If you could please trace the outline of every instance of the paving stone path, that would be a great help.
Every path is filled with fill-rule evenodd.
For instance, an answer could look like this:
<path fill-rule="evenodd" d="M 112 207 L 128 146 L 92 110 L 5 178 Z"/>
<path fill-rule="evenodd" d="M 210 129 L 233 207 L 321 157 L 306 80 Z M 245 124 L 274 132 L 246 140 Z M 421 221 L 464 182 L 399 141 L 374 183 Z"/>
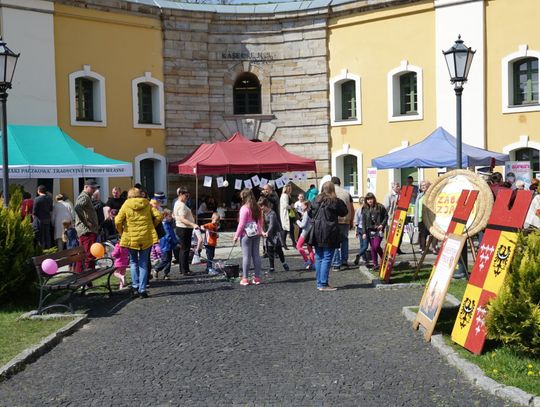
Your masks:
<path fill-rule="evenodd" d="M 297 256 L 289 261 L 296 271 L 278 272 L 259 286 L 244 287 L 200 274 L 180 278 L 176 272 L 174 280 L 152 282 L 150 298 L 131 301 L 121 295 L 106 301 L 96 297 L 91 322 L 16 376 L 0 384 L 0 406 L 216 406 L 220 405 L 267 406 L 500 406 L 509 404 L 473 387 L 409 326 L 401 314 L 402 306 L 418 304 L 421 294 L 420 289 L 376 290 L 370 287 L 356 269 L 331 273 L 331 283 L 340 288 L 337 292 L 320 292 L 316 290 L 312 272 L 301 272 L 301 260 Z"/>

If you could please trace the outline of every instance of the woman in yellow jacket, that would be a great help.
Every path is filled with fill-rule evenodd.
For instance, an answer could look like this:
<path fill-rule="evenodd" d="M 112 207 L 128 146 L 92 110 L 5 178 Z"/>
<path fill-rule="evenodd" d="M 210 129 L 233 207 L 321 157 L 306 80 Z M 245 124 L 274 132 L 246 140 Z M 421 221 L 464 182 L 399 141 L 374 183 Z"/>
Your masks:
<path fill-rule="evenodd" d="M 133 292 L 134 296 L 138 295 L 142 298 L 147 298 L 146 285 L 149 269 L 148 271 L 149 258 L 151 247 L 154 243 L 158 242 L 158 237 L 154 227 L 162 221 L 162 216 L 159 211 L 152 207 L 147 199 L 143 198 L 140 188 L 131 188 L 128 192 L 128 198 L 122 206 L 115 220 L 116 229 L 121 237 L 120 246 L 127 248 L 129 252 Z"/>

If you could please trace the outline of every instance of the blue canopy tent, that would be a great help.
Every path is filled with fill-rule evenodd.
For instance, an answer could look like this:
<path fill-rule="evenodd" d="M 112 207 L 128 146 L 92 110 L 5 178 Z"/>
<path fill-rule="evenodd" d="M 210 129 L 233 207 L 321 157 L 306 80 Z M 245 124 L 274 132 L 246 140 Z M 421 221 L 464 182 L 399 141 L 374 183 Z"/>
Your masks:
<path fill-rule="evenodd" d="M 372 167 L 379 169 L 416 168 L 456 167 L 456 138 L 449 133 L 444 128 L 440 127 L 422 141 L 411 146 L 374 159 L 372 161 Z M 462 143 L 462 159 L 463 167 L 484 166 L 491 166 L 494 160 L 494 165 L 503 165 L 505 161 L 510 161 L 509 155 L 490 151 L 476 147 Z"/>

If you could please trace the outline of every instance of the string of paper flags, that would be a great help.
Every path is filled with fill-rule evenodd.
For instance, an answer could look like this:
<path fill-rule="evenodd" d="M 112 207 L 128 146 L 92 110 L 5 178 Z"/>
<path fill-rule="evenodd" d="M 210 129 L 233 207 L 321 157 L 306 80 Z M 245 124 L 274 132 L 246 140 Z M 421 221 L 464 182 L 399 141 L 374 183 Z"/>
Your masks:
<path fill-rule="evenodd" d="M 239 178 L 235 179 L 234 186 L 235 190 L 240 190 L 244 188 L 252 189 L 252 188 L 265 185 L 270 181 L 266 178 L 255 175 L 247 179 L 241 179 Z M 307 172 L 293 172 L 284 174 L 280 177 L 274 180 L 275 186 L 279 189 L 283 187 L 290 182 L 307 181 Z M 222 176 L 218 176 L 215 180 L 218 188 L 227 187 L 229 186 L 228 181 Z M 203 187 L 212 187 L 213 183 L 213 177 L 209 176 L 204 176 Z"/>

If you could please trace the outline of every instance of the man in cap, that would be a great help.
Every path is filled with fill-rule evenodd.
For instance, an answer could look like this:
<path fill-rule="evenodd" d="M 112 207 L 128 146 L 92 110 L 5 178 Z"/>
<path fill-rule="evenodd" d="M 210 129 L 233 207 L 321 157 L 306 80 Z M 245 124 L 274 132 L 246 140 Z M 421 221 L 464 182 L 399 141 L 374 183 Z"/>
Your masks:
<path fill-rule="evenodd" d="M 75 214 L 75 226 L 79 239 L 80 245 L 84 248 L 85 254 L 85 260 L 84 269 L 91 269 L 95 268 L 95 258 L 90 251 L 90 247 L 96 242 L 99 226 L 97 213 L 92 202 L 92 196 L 99 187 L 95 180 L 89 179 L 85 183 L 83 190 L 77 198 L 74 206 Z M 76 266 L 80 269 L 80 264 Z"/>

